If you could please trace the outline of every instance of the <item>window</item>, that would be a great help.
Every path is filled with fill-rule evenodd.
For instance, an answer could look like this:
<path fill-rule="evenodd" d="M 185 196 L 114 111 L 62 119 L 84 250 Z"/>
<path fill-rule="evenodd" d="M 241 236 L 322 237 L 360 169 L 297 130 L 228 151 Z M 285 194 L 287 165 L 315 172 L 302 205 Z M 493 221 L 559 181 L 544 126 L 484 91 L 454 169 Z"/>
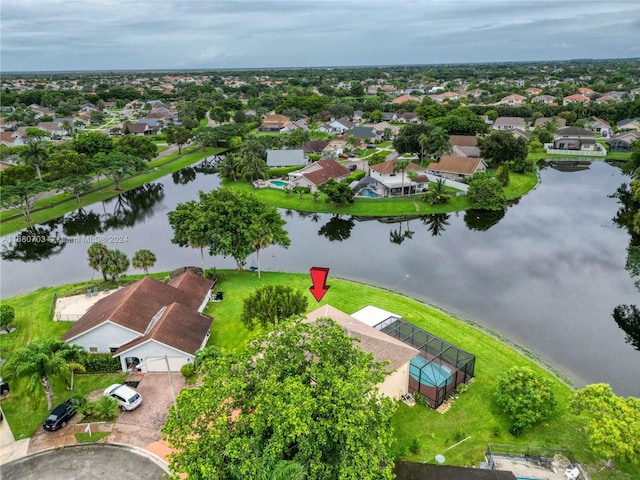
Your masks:
<path fill-rule="evenodd" d="M 88 347 L 89 353 L 98 353 L 99 351 L 97 346 L 90 346 Z"/>
<path fill-rule="evenodd" d="M 116 347 L 110 347 L 109 349 L 111 353 L 115 353 L 116 352 L 118 348 Z"/>

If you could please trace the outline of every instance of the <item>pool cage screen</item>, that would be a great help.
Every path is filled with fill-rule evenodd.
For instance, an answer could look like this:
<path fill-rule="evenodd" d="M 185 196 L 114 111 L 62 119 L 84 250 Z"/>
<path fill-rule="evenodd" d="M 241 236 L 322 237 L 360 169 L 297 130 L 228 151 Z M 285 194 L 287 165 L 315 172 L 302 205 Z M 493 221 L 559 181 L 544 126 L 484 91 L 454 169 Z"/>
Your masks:
<path fill-rule="evenodd" d="M 475 363 L 475 356 L 399 318 L 392 317 L 375 326 L 375 328 L 418 349 L 420 353 L 410 361 L 409 393 L 418 392 L 427 398 L 433 408 L 437 408 L 454 392 L 458 385 L 468 382 L 474 375 Z"/>

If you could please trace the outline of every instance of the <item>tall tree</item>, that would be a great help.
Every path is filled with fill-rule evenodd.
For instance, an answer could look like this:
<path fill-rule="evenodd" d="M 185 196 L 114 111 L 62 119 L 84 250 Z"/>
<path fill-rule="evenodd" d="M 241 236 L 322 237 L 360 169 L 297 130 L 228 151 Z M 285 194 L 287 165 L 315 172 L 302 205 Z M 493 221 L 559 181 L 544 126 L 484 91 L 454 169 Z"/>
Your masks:
<path fill-rule="evenodd" d="M 52 340 L 34 340 L 25 347 L 15 351 L 3 367 L 3 377 L 7 380 L 27 379 L 26 391 L 32 395 L 44 393 L 47 400 L 47 407 L 50 411 L 52 407 L 53 391 L 51 385 L 51 376 L 58 376 L 65 377 L 69 372 L 69 363 L 65 358 L 63 351 L 69 348 L 68 343 Z"/>
<path fill-rule="evenodd" d="M 136 135 L 124 135 L 117 143 L 115 149 L 123 153 L 130 155 L 149 161 L 157 156 L 157 145 L 149 137 Z"/>
<path fill-rule="evenodd" d="M 407 173 L 407 177 L 409 180 L 409 194 L 411 195 L 412 192 L 411 187 L 413 182 L 418 175 L 416 171 L 414 170 L 409 170 Z"/>
<path fill-rule="evenodd" d="M 109 251 L 109 249 L 104 243 L 96 242 L 90 245 L 87 251 L 88 261 L 90 267 L 95 270 L 101 272 L 103 279 L 106 284 L 107 281 L 107 275 L 103 268 L 103 261 Z"/>
<path fill-rule="evenodd" d="M 182 247 L 187 246 L 191 248 L 196 248 L 200 250 L 203 271 L 205 269 L 204 250 L 209 244 L 208 232 L 209 228 L 204 211 L 201 204 L 195 201 L 190 201 L 178 204 L 175 210 L 168 213 L 169 222 L 173 230 L 174 235 L 171 242 Z"/>
<path fill-rule="evenodd" d="M 89 169 L 89 164 L 85 154 L 80 154 L 73 150 L 61 150 L 51 154 L 46 164 L 48 170 L 55 173 L 61 177 L 58 183 L 59 190 L 70 192 L 75 196 L 77 203 L 81 203 L 80 196 L 91 188 Z"/>
<path fill-rule="evenodd" d="M 632 397 L 617 397 L 606 383 L 589 385 L 575 393 L 571 401 L 571 410 L 584 419 L 589 442 L 593 451 L 604 458 L 609 459 L 617 459 L 624 462 L 640 463 L 640 399 Z"/>
<path fill-rule="evenodd" d="M 101 268 L 104 273 L 111 276 L 114 281 L 118 282 L 121 274 L 125 272 L 129 267 L 129 260 L 125 253 L 117 249 L 113 249 L 108 251 L 101 261 Z"/>
<path fill-rule="evenodd" d="M 389 449 L 393 438 L 391 423 L 394 410 L 393 402 L 377 395 L 376 385 L 385 378 L 384 366 L 357 347 L 340 326 L 328 319 L 320 319 L 314 324 L 297 321 L 280 323 L 272 334 L 259 336 L 244 352 L 235 357 L 224 355 L 203 365 L 200 386 L 183 390 L 178 398 L 178 409 L 172 410 L 163 431 L 175 452 L 171 458 L 172 470 L 185 474 L 192 480 L 219 478 L 263 478 L 261 472 L 266 462 L 295 462 L 303 468 L 309 480 L 333 479 L 354 480 L 392 479 L 393 462 Z"/>
<path fill-rule="evenodd" d="M 496 131 L 479 141 L 479 147 L 481 154 L 484 158 L 497 165 L 506 163 L 510 164 L 513 171 L 520 173 L 526 170 L 526 161 L 528 154 L 528 148 L 526 140 L 521 137 L 515 138 L 513 134 L 507 131 Z"/>
<path fill-rule="evenodd" d="M 26 165 L 30 165 L 34 166 L 39 180 L 42 181 L 41 167 L 43 166 L 49 157 L 49 150 L 48 146 L 45 142 L 38 140 L 32 140 L 27 142 L 26 148 L 20 155 L 20 160 Z"/>
<path fill-rule="evenodd" d="M 484 173 L 475 173 L 472 177 L 469 183 L 469 188 L 467 192 L 467 197 L 472 209 L 485 210 L 504 210 L 506 207 L 506 198 L 501 184 L 499 180 Z"/>
<path fill-rule="evenodd" d="M 232 180 L 232 181 L 237 182 L 239 175 L 241 175 L 243 165 L 241 159 L 236 155 L 232 152 L 227 152 L 220 160 L 217 165 L 217 169 L 220 177 Z"/>
<path fill-rule="evenodd" d="M 6 185 L 2 187 L 2 195 L 0 195 L 0 204 L 6 208 L 18 208 L 22 213 L 26 222 L 31 222 L 30 213 L 35 204 L 46 192 L 50 186 L 41 181 L 33 180 L 34 181 L 20 182 L 15 185 Z"/>
<path fill-rule="evenodd" d="M 148 269 L 154 266 L 157 259 L 155 254 L 151 250 L 147 249 L 140 249 L 134 252 L 132 259 L 132 264 L 134 268 L 144 269 L 145 275 L 148 275 Z"/>
<path fill-rule="evenodd" d="M 257 240 L 267 230 L 272 234 L 272 244 L 288 247 L 290 243 L 287 231 L 283 227 L 285 222 L 276 208 L 259 201 L 255 195 L 245 192 L 222 188 L 208 193 L 200 192 L 200 204 L 206 220 L 210 255 L 230 255 L 235 259 L 239 270 L 243 269 L 247 257 L 254 251 Z"/>
<path fill-rule="evenodd" d="M 184 127 L 180 126 L 181 127 L 170 127 L 165 130 L 167 142 L 169 144 L 174 144 L 178 146 L 178 153 L 181 154 L 181 150 L 184 145 L 187 144 L 191 137 L 191 132 Z"/>
<path fill-rule="evenodd" d="M 93 158 L 97 153 L 109 153 L 114 147 L 112 138 L 97 131 L 92 131 L 90 132 L 82 132 L 75 137 L 71 143 L 72 148 L 79 153 L 84 154 L 89 158 Z"/>
<path fill-rule="evenodd" d="M 401 172 L 402 173 L 401 186 L 402 184 L 401 191 L 401 195 L 404 195 L 404 183 L 405 171 L 408 165 L 408 160 L 404 159 L 399 159 L 394 162 L 393 171 L 393 173 Z"/>
<path fill-rule="evenodd" d="M 266 162 L 255 153 L 249 152 L 242 156 L 240 172 L 252 182 L 256 179 L 267 178 L 269 173 L 269 168 Z"/>
<path fill-rule="evenodd" d="M 102 153 L 95 154 L 94 161 L 97 168 L 108 178 L 114 183 L 114 190 L 121 191 L 120 184 L 124 178 L 137 172 L 144 168 L 144 162 L 137 157 L 117 151 L 112 151 L 106 154 Z"/>
<path fill-rule="evenodd" d="M 306 311 L 308 303 L 304 293 L 295 288 L 281 285 L 266 285 L 257 289 L 248 297 L 244 299 L 243 311 L 241 319 L 248 329 L 253 330 L 258 323 L 263 329 L 277 325 L 281 322 L 296 316 L 302 315 Z"/>

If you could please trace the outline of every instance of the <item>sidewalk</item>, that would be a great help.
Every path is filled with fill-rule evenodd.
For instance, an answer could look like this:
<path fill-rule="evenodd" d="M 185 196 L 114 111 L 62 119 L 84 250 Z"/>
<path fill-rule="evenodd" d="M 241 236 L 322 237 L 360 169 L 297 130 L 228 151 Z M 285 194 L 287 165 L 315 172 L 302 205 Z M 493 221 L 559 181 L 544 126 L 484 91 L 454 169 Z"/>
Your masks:
<path fill-rule="evenodd" d="M 11 430 L 6 417 L 0 422 L 0 464 L 3 464 L 26 455 L 29 447 L 30 439 L 28 438 L 22 440 L 16 441 Z"/>

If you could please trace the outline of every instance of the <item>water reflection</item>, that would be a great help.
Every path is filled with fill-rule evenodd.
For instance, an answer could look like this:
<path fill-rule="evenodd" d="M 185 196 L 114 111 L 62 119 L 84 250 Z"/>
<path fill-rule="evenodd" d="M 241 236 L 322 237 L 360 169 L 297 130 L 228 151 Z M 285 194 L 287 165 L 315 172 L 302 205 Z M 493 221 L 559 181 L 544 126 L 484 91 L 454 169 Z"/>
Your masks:
<path fill-rule="evenodd" d="M 187 184 L 195 180 L 197 175 L 197 170 L 193 167 L 186 167 L 182 169 L 172 173 L 172 179 L 174 184 L 179 185 L 177 184 L 183 185 Z"/>
<path fill-rule="evenodd" d="M 97 213 L 93 211 L 81 208 L 68 214 L 63 220 L 63 232 L 66 236 L 71 237 L 81 235 L 93 235 L 104 232 L 104 228 L 102 224 L 101 216 Z"/>
<path fill-rule="evenodd" d="M 335 215 L 324 225 L 318 230 L 318 235 L 326 237 L 330 242 L 347 240 L 351 236 L 351 232 L 355 225 L 354 217 L 349 217 L 348 219 L 344 219 L 339 215 Z"/>
<path fill-rule="evenodd" d="M 505 216 L 506 210 L 474 210 L 472 209 L 465 212 L 464 221 L 469 230 L 478 231 L 486 231 L 497 224 Z"/>
<path fill-rule="evenodd" d="M 412 239 L 415 231 L 410 230 L 409 221 L 410 220 L 406 220 L 406 227 L 403 233 L 403 223 L 402 221 L 398 223 L 398 228 L 391 230 L 389 236 L 390 242 L 399 245 L 403 243 L 407 239 Z"/>
<path fill-rule="evenodd" d="M 445 231 L 447 226 L 451 225 L 448 220 L 450 219 L 450 214 L 446 213 L 438 213 L 436 214 L 430 214 L 422 216 L 421 219 L 424 224 L 432 236 L 438 236 L 442 235 Z"/>
<path fill-rule="evenodd" d="M 106 212 L 103 221 L 103 229 L 120 229 L 124 227 L 131 227 L 153 215 L 155 205 L 164 200 L 164 186 L 159 183 L 150 183 L 118 195 L 113 203 L 113 207 L 111 212 Z"/>
<path fill-rule="evenodd" d="M 37 262 L 48 258 L 61 252 L 66 245 L 65 239 L 56 228 L 59 222 L 58 220 L 44 224 L 30 227 L 22 231 L 15 236 L 7 237 L 3 242 L 2 252 L 0 254 L 3 260 L 11 261 L 30 262 Z"/>
<path fill-rule="evenodd" d="M 618 326 L 626 333 L 625 341 L 633 346 L 636 350 L 640 351 L 640 309 L 634 305 L 619 305 L 614 310 L 613 317 Z"/>

